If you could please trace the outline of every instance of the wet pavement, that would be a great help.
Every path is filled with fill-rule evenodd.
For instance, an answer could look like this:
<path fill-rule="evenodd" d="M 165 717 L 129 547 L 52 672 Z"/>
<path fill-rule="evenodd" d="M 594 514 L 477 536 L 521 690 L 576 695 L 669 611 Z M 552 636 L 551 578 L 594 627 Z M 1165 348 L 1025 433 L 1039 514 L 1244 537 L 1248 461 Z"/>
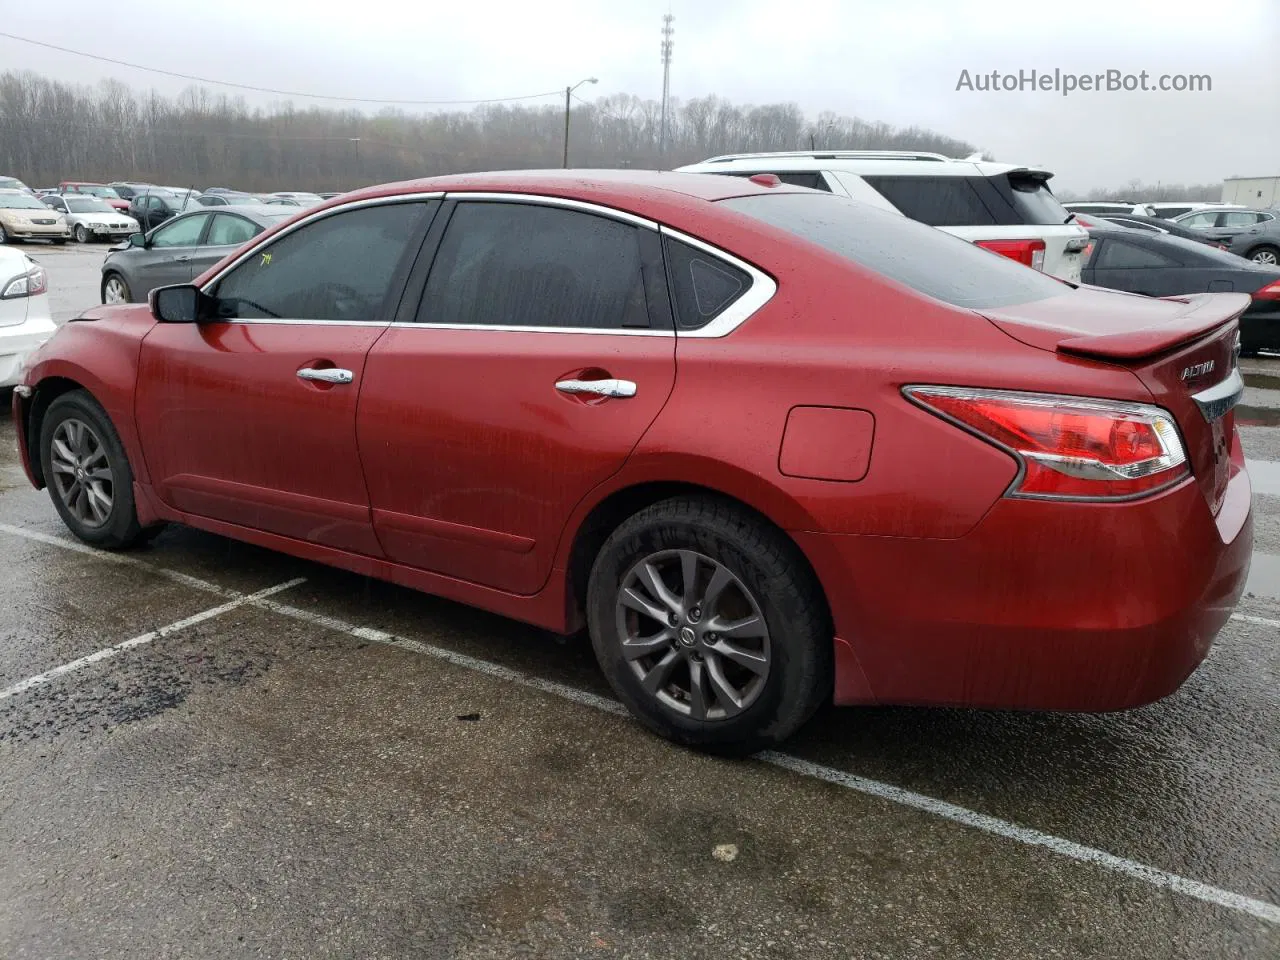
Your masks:
<path fill-rule="evenodd" d="M 732 763 L 672 748 L 618 714 L 587 646 L 451 603 L 192 530 L 169 527 L 150 546 L 120 557 L 75 548 L 44 494 L 27 487 L 17 468 L 7 404 L 0 423 L 0 957 L 789 957 L 1280 957 L 1280 491 L 1258 494 L 1254 583 L 1206 662 L 1176 695 L 1125 714 L 1081 715 L 909 709 L 827 710 L 777 756 Z M 1247 407 L 1280 410 L 1280 360 L 1249 360 Z M 1242 431 L 1255 476 L 1280 468 L 1280 430 L 1260 423 Z M 48 256 L 53 285 L 97 267 L 85 250 Z M 130 640 L 117 654 L 9 694 L 15 684 Z M 264 600 L 253 593 L 306 579 Z"/>

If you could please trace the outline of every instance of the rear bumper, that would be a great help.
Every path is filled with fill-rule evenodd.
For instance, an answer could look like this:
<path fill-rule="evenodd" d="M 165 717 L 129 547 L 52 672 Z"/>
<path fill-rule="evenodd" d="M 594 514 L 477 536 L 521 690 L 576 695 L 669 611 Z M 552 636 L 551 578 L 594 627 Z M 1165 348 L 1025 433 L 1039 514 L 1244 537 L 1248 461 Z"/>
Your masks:
<path fill-rule="evenodd" d="M 946 705 L 994 708 L 1105 711 L 1139 706 L 1172 694 L 1202 661 L 1244 590 L 1252 548 L 1251 489 L 1243 468 L 1230 482 L 1224 505 L 1215 519 L 1193 479 L 1153 498 L 1130 503 L 1093 504 L 1000 500 L 974 530 L 960 539 L 939 540 L 796 534 L 826 588 L 837 629 L 835 702 Z"/>

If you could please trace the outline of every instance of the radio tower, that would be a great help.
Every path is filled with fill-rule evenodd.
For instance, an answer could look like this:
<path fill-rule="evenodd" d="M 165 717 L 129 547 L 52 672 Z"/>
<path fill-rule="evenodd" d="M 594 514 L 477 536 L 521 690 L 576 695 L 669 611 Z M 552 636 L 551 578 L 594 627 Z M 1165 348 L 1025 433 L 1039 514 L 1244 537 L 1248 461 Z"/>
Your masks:
<path fill-rule="evenodd" d="M 661 55 L 663 66 L 663 79 L 661 109 L 660 142 L 660 167 L 664 166 L 665 152 L 665 146 L 667 135 L 669 91 L 669 77 L 672 55 L 674 30 L 672 26 L 674 16 L 669 13 L 663 16 Z"/>

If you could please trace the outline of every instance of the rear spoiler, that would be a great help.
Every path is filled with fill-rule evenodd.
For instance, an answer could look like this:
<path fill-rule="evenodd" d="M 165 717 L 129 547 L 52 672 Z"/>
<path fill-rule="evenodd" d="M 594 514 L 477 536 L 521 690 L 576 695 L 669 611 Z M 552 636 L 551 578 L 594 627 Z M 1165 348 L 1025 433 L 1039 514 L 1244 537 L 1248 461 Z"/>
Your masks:
<path fill-rule="evenodd" d="M 1135 360 L 1149 357 L 1174 349 L 1226 324 L 1236 322 L 1252 302 L 1247 294 L 1225 293 L 1205 293 L 1163 299 L 1186 303 L 1189 307 L 1169 322 L 1122 332 L 1065 339 L 1056 345 L 1056 352 L 1112 360 Z"/>

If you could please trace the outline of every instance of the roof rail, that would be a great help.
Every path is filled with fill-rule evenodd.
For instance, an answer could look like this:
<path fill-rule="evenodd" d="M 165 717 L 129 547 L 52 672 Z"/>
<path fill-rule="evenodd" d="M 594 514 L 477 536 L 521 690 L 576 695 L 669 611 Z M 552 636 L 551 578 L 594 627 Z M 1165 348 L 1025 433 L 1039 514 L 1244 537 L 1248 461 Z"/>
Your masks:
<path fill-rule="evenodd" d="M 710 158 L 700 162 L 707 163 L 725 162 L 744 159 L 789 158 L 836 159 L 892 159 L 934 161 L 950 161 L 954 159 L 938 153 L 915 151 L 877 150 L 853 150 L 831 149 L 827 150 L 793 151 L 781 151 L 724 155 Z"/>

